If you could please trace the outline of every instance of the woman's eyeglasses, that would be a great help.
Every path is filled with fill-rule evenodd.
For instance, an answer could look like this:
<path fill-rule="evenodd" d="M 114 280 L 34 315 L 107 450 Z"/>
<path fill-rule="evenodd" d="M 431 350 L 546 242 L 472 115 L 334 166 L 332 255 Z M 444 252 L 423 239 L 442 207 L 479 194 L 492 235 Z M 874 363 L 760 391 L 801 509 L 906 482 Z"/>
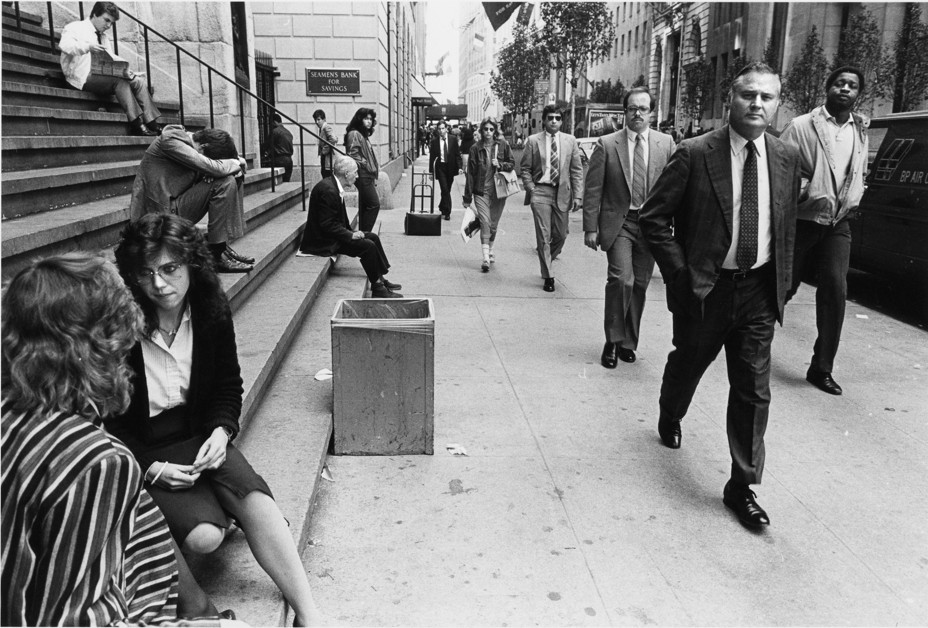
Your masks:
<path fill-rule="evenodd" d="M 180 262 L 171 262 L 160 266 L 156 269 L 142 268 L 135 273 L 136 281 L 140 284 L 153 282 L 155 274 L 163 280 L 170 281 L 178 279 L 181 275 L 181 271 L 185 264 Z"/>
<path fill-rule="evenodd" d="M 487 127 L 482 129 L 482 132 L 486 133 L 487 132 L 495 132 L 495 129 L 491 127 Z"/>

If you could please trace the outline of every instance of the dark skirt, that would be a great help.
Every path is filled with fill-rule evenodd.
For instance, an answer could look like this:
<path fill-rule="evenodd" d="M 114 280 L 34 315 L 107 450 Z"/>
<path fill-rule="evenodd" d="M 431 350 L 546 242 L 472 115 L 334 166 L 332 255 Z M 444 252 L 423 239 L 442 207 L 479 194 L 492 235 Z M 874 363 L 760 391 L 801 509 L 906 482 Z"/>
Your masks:
<path fill-rule="evenodd" d="M 256 490 L 274 497 L 266 482 L 251 466 L 239 450 L 230 443 L 226 451 L 226 460 L 219 469 L 203 471 L 193 487 L 183 490 L 173 491 L 149 485 L 147 490 L 164 515 L 174 539 L 181 546 L 188 535 L 199 523 L 209 523 L 221 528 L 228 528 L 231 514 L 223 509 L 216 495 L 216 486 L 223 486 L 241 499 Z M 157 460 L 186 465 L 192 464 L 206 439 L 203 435 L 189 436 L 184 408 L 175 408 L 151 419 L 159 425 L 159 432 L 176 434 L 176 438 L 167 437 L 167 441 L 144 452 Z"/>

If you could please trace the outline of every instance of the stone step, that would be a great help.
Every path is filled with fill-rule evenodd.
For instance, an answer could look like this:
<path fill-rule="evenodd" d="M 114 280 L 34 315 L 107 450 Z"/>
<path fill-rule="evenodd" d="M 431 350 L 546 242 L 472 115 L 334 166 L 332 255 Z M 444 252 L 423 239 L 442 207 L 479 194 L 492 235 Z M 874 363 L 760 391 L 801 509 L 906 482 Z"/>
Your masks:
<path fill-rule="evenodd" d="M 8 61 L 25 64 L 30 64 L 37 67 L 49 69 L 56 69 L 60 70 L 60 55 L 52 53 L 48 51 L 39 51 L 26 48 L 4 41 L 1 48 L 3 61 Z"/>
<path fill-rule="evenodd" d="M 67 110 L 96 111 L 101 110 L 125 115 L 115 97 L 106 98 L 68 86 L 62 87 L 24 83 L 16 81 L 9 81 L 3 80 L 2 85 L 3 105 L 26 106 L 37 106 Z M 177 116 L 179 109 L 179 102 L 155 100 L 155 103 L 164 115 Z"/>
<path fill-rule="evenodd" d="M 25 14 L 21 12 L 21 30 L 17 29 L 15 15 L 15 11 L 11 11 L 9 15 L 5 10 L 2 15 L 2 21 L 3 35 L 5 39 L 11 33 L 22 33 L 45 38 L 48 42 L 49 32 L 48 27 L 44 24 L 45 20 L 37 15 L 32 13 L 27 19 L 22 19 Z M 55 28 L 55 41 L 60 40 L 60 29 Z"/>
<path fill-rule="evenodd" d="M 49 39 L 49 31 L 44 27 L 39 27 L 34 24 L 23 23 L 23 32 L 16 31 L 15 18 L 3 16 L 2 23 L 2 36 L 4 42 L 33 50 L 55 54 L 59 52 L 57 46 L 60 39 L 60 30 L 56 29 L 54 40 L 55 44 L 53 49 Z"/>
<path fill-rule="evenodd" d="M 23 23 L 28 23 L 41 26 L 44 22 L 44 16 L 36 13 L 32 13 L 21 9 L 20 12 L 20 18 Z M 12 19 L 15 25 L 16 11 L 12 2 L 4 2 L 1 9 L 3 17 Z"/>
<path fill-rule="evenodd" d="M 58 169 L 64 167 L 74 167 L 129 161 L 140 161 L 145 151 L 154 140 L 154 137 L 125 135 L 117 136 L 9 136 L 5 131 L 2 141 L 3 172 L 26 171 L 41 171 L 45 169 Z"/>
<path fill-rule="evenodd" d="M 2 125 L 5 136 L 123 136 L 128 134 L 128 123 L 124 113 L 61 109 L 49 107 L 4 105 L 0 107 L 2 118 Z M 185 126 L 188 130 L 199 130 L 208 126 L 209 117 L 186 115 Z M 179 118 L 175 115 L 167 115 L 163 114 L 157 121 L 162 124 L 180 124 Z M 12 165 L 4 162 L 4 168 Z"/>
<path fill-rule="evenodd" d="M 7 80 L 31 84 L 35 84 L 48 85 L 62 88 L 68 85 L 60 68 L 39 67 L 30 63 L 24 63 L 8 60 L 5 56 L 2 62 L 2 70 L 4 78 Z"/>
<path fill-rule="evenodd" d="M 108 248 L 118 241 L 119 232 L 128 218 L 129 194 L 58 209 L 51 211 L 3 221 L 2 230 L 2 277 L 7 278 L 14 274 L 34 257 L 61 253 L 77 249 L 98 250 Z M 305 221 L 305 214 L 299 211 L 301 201 L 299 183 L 279 183 L 274 194 L 267 190 L 251 190 L 262 184 L 262 177 L 269 183 L 270 172 L 255 169 L 246 175 L 246 196 L 244 200 L 246 230 L 255 228 L 283 212 L 293 208 Z M 282 176 L 282 169 L 278 169 L 277 176 Z"/>
<path fill-rule="evenodd" d="M 103 199 L 130 193 L 133 181 L 143 154 L 144 148 L 132 159 L 120 162 L 98 164 L 94 163 L 4 173 L 0 192 L 2 196 L 2 210 L 4 219 L 18 218 L 59 208 Z M 260 169 L 249 172 L 246 176 L 246 185 L 261 180 Z M 252 163 L 255 155 L 246 155 L 246 161 Z M 152 138 L 125 138 L 148 140 Z M 55 139 L 51 138 L 32 138 L 37 139 Z M 266 187 L 270 187 L 269 178 Z M 282 167 L 277 172 L 282 173 Z"/>

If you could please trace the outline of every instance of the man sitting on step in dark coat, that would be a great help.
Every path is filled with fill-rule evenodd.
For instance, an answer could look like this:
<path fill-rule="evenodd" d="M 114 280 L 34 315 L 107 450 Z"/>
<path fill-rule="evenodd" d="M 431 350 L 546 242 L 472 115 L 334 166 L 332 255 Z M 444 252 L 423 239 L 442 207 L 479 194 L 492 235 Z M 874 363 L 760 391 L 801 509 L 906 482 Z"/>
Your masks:
<path fill-rule="evenodd" d="M 242 236 L 244 232 L 243 187 L 246 161 L 238 156 L 233 139 L 227 132 L 217 129 L 204 129 L 191 134 L 180 125 L 167 125 L 145 152 L 134 183 L 130 205 L 130 219 L 134 220 L 145 214 L 155 212 L 177 214 L 195 223 L 209 214 L 207 242 L 214 258 L 216 273 L 243 273 L 253 270 L 254 259 L 240 254 L 229 247 L 228 242 Z"/>
<path fill-rule="evenodd" d="M 306 226 L 297 256 L 330 256 L 341 254 L 359 258 L 371 284 L 371 298 L 400 298 L 404 295 L 397 292 L 402 286 L 388 281 L 384 276 L 388 271 L 390 266 L 378 235 L 372 232 L 352 231 L 344 201 L 345 190 L 352 188 L 358 175 L 358 166 L 356 160 L 338 154 L 334 159 L 333 176 L 325 178 L 315 185 L 311 193 Z"/>

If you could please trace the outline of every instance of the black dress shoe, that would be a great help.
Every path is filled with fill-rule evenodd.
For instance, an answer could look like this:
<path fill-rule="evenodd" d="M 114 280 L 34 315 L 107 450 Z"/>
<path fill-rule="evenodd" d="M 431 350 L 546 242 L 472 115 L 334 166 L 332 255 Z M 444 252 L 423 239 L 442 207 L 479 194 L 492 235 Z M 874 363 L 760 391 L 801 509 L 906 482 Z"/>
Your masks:
<path fill-rule="evenodd" d="M 723 503 L 735 513 L 743 525 L 755 528 L 771 524 L 768 515 L 757 503 L 755 499 L 756 495 L 748 486 L 733 484 L 730 479 L 723 489 Z"/>
<path fill-rule="evenodd" d="M 636 356 L 634 351 L 630 349 L 620 348 L 618 350 L 618 358 L 624 362 L 629 363 L 634 363 L 636 360 Z"/>
<path fill-rule="evenodd" d="M 236 620 L 236 615 L 232 609 L 227 609 L 219 613 L 219 618 L 229 620 Z"/>
<path fill-rule="evenodd" d="M 443 214 L 443 220 L 448 221 L 450 221 L 450 214 Z"/>
<path fill-rule="evenodd" d="M 390 282 L 384 277 L 382 277 L 381 282 L 388 290 L 393 291 L 397 291 L 402 289 L 402 285 Z"/>
<path fill-rule="evenodd" d="M 681 423 L 679 419 L 672 419 L 661 414 L 658 425 L 658 431 L 662 441 L 665 446 L 672 449 L 680 449 L 682 438 Z"/>
<path fill-rule="evenodd" d="M 605 368 L 614 369 L 617 365 L 617 347 L 616 343 L 610 342 L 606 342 L 603 349 L 601 357 L 601 363 Z"/>
<path fill-rule="evenodd" d="M 381 283 L 380 282 L 371 285 L 371 298 L 403 298 L 403 295 L 397 292 L 391 290 Z"/>
<path fill-rule="evenodd" d="M 233 259 L 240 262 L 245 264 L 252 265 L 255 263 L 255 258 L 243 255 L 232 249 L 227 243 L 225 251 L 228 256 Z"/>
<path fill-rule="evenodd" d="M 228 253 L 228 248 L 214 259 L 214 270 L 218 273 L 246 273 L 253 270 L 253 266 L 249 264 L 244 263 L 233 258 Z"/>
<path fill-rule="evenodd" d="M 809 369 L 806 376 L 806 380 L 825 392 L 834 395 L 842 395 L 843 391 L 841 387 L 835 382 L 830 373 L 826 373 Z"/>
<path fill-rule="evenodd" d="M 547 292 L 554 292 L 555 288 L 554 278 L 544 278 L 543 290 Z"/>

